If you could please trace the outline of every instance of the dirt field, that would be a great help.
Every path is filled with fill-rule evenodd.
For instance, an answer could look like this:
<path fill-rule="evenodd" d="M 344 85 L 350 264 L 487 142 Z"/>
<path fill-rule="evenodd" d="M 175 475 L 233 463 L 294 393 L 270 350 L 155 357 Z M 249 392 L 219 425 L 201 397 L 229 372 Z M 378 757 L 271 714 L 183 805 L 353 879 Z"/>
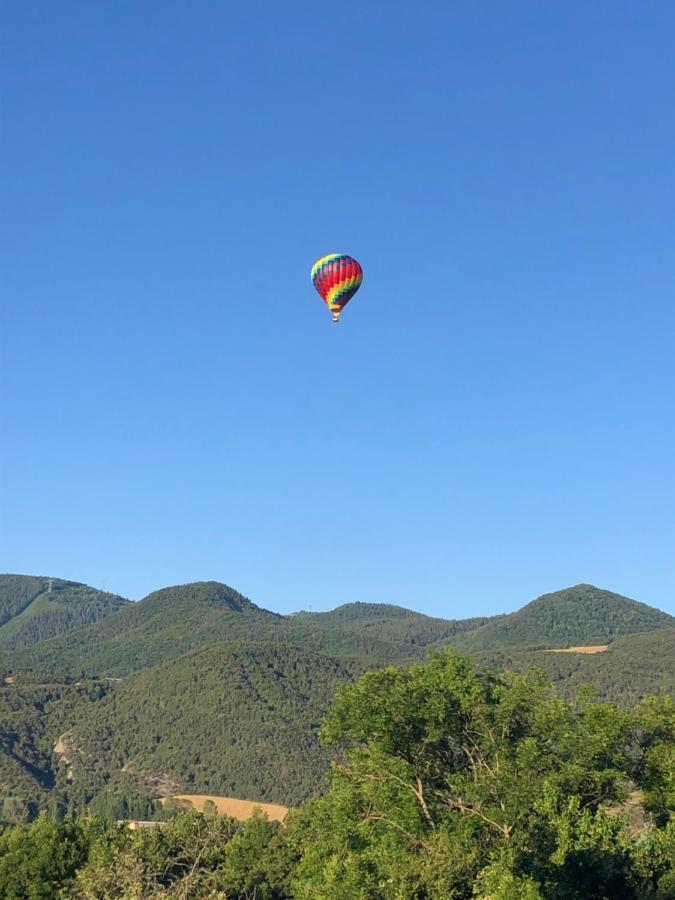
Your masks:
<path fill-rule="evenodd" d="M 174 795 L 172 799 L 189 802 L 197 811 L 202 811 L 206 802 L 210 801 L 215 805 L 218 812 L 240 820 L 247 820 L 251 817 L 255 808 L 261 808 L 266 814 L 270 821 L 283 821 L 288 811 L 287 807 L 281 805 L 264 803 L 220 796 L 200 795 Z"/>
<path fill-rule="evenodd" d="M 567 648 L 546 650 L 545 652 L 556 653 L 569 653 L 592 654 L 601 653 L 608 650 L 608 645 L 591 645 L 589 646 L 579 646 Z"/>

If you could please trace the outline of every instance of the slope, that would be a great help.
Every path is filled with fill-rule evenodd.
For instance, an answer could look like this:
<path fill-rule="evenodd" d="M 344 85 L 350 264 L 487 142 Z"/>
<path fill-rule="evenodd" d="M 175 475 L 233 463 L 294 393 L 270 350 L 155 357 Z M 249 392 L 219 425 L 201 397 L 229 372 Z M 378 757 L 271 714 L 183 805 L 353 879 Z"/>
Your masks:
<path fill-rule="evenodd" d="M 447 641 L 456 635 L 492 620 L 485 617 L 457 621 L 433 618 L 398 607 L 381 604 L 350 604 L 327 613 L 303 613 L 292 616 L 280 616 L 260 608 L 231 588 L 217 582 L 200 582 L 162 589 L 136 603 L 130 604 L 105 620 L 32 646 L 18 654 L 0 653 L 0 667 L 6 671 L 27 671 L 46 672 L 72 677 L 122 676 L 177 657 L 188 651 L 226 640 L 273 641 L 296 648 L 366 662 L 372 665 L 422 659 L 430 647 Z"/>
<path fill-rule="evenodd" d="M 65 633 L 88 623 L 96 622 L 113 614 L 129 604 L 130 602 L 117 595 L 95 589 L 80 583 L 50 578 L 15 575 L 0 575 L 0 647 L 11 648 L 24 647 Z"/>
<path fill-rule="evenodd" d="M 606 652 L 591 655 L 571 653 L 561 654 L 543 650 L 504 649 L 478 652 L 472 655 L 477 668 L 489 668 L 500 672 L 509 670 L 523 672 L 533 667 L 540 668 L 553 682 L 558 692 L 570 698 L 582 684 L 591 686 L 601 697 L 630 707 L 647 695 L 664 694 L 675 695 L 675 628 L 664 628 L 618 637 L 611 641 Z"/>
<path fill-rule="evenodd" d="M 343 605 L 331 611 L 318 613 L 306 612 L 297 613 L 287 619 L 288 634 L 303 647 L 343 657 L 360 657 L 375 663 L 400 663 L 407 660 L 422 659 L 430 647 L 447 642 L 455 636 L 477 628 L 493 620 L 488 617 L 478 617 L 461 620 L 449 620 L 431 617 L 394 605 L 357 602 Z"/>
<path fill-rule="evenodd" d="M 461 653 L 512 647 L 558 647 L 594 641 L 601 642 L 614 636 L 675 626 L 675 618 L 659 610 L 617 594 L 586 584 L 582 584 L 542 596 L 515 612 L 458 637 L 453 643 Z"/>
<path fill-rule="evenodd" d="M 335 659 L 268 644 L 230 643 L 214 645 L 115 682 L 101 701 L 79 707 L 73 726 L 60 736 L 60 746 L 65 749 L 72 781 L 87 798 L 104 788 L 120 791 L 131 789 L 160 794 L 205 793 L 295 804 L 319 789 L 329 756 L 318 744 L 317 730 L 338 685 L 350 679 L 356 670 Z"/>
<path fill-rule="evenodd" d="M 22 654 L 0 654 L 0 666 L 7 670 L 31 670 L 73 677 L 120 676 L 175 658 L 190 650 L 224 640 L 271 639 L 282 617 L 259 608 L 233 589 L 217 582 L 198 582 L 163 589 L 153 593 L 141 601 L 129 604 L 108 618 L 28 648 Z"/>
<path fill-rule="evenodd" d="M 52 681 L 37 681 L 22 677 L 11 684 L 0 677 L 0 821 L 21 821 L 25 815 L 32 815 L 39 809 L 52 807 L 51 800 L 55 803 L 65 784 L 59 784 L 52 762 L 51 747 L 57 734 L 73 720 L 75 708 L 86 705 L 104 693 L 106 685 L 69 685 Z"/>

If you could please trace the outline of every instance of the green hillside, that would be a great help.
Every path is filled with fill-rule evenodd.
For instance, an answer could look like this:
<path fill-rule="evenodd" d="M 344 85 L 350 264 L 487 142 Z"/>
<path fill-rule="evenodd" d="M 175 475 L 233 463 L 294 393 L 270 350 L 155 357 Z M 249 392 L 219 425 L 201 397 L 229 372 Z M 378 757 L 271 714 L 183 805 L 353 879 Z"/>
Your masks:
<path fill-rule="evenodd" d="M 582 683 L 594 688 L 602 699 L 612 700 L 626 706 L 632 706 L 648 695 L 665 694 L 675 695 L 675 628 L 665 628 L 618 637 L 610 642 L 607 651 L 590 655 L 571 653 L 555 653 L 544 650 L 503 649 L 477 652 L 471 656 L 479 669 L 488 667 L 500 672 L 509 670 L 523 672 L 533 667 L 541 668 L 553 682 L 558 693 L 570 698 Z"/>
<path fill-rule="evenodd" d="M 358 603 L 344 605 L 327 612 L 300 612 L 288 618 L 288 629 L 291 639 L 305 647 L 343 657 L 358 657 L 381 663 L 394 663 L 423 658 L 430 647 L 449 641 L 457 635 L 477 628 L 492 620 L 488 617 L 478 617 L 461 620 L 449 620 L 431 617 L 395 605 Z"/>
<path fill-rule="evenodd" d="M 261 609 L 233 589 L 216 582 L 199 582 L 158 590 L 137 603 L 131 603 L 108 618 L 36 645 L 19 654 L 0 656 L 0 664 L 6 669 L 29 669 L 72 677 L 121 676 L 177 657 L 193 649 L 225 640 L 271 639 L 283 618 Z"/>
<path fill-rule="evenodd" d="M 315 739 L 317 727 L 337 685 L 368 669 L 423 660 L 430 651 L 452 643 L 484 669 L 525 671 L 535 665 L 546 672 L 560 693 L 570 697 L 578 685 L 588 682 L 602 696 L 630 706 L 645 695 L 675 690 L 675 630 L 672 617 L 637 602 L 590 586 L 579 586 L 541 597 L 515 614 L 450 621 L 383 604 L 350 603 L 329 612 L 282 616 L 263 610 L 231 588 L 216 582 L 201 582 L 158 590 L 134 604 L 74 583 L 54 580 L 49 595 L 47 580 L 5 576 L 0 633 L 9 646 L 0 650 L 0 800 L 16 818 L 16 809 L 58 808 L 78 812 L 100 791 L 153 793 L 172 792 L 224 794 L 294 804 L 318 790 L 327 758 Z M 47 611 L 58 628 L 55 603 L 78 605 L 108 609 L 106 617 L 25 646 L 12 643 Z M 593 656 L 551 653 L 541 648 L 582 644 L 596 639 L 609 644 L 608 651 Z"/>
<path fill-rule="evenodd" d="M 474 652 L 511 647 L 562 647 L 595 641 L 599 642 L 620 635 L 675 626 L 675 618 L 650 606 L 590 585 L 583 584 L 542 596 L 517 611 L 459 637 L 453 644 L 463 652 Z"/>
<path fill-rule="evenodd" d="M 217 794 L 295 804 L 319 790 L 329 757 L 317 742 L 317 730 L 338 685 L 350 680 L 358 670 L 328 657 L 265 644 L 226 643 L 197 651 L 118 681 L 82 685 L 32 684 L 18 676 L 16 682 L 0 689 L 0 713 L 6 728 L 0 759 L 0 796 L 27 796 L 35 806 L 45 806 L 50 790 L 80 808 L 102 790 L 125 792 L 133 790 L 152 795 L 177 792 Z"/>
<path fill-rule="evenodd" d="M 18 653 L 0 653 L 0 666 L 7 671 L 27 669 L 73 677 L 122 676 L 175 658 L 189 651 L 224 641 L 273 641 L 296 648 L 376 665 L 424 658 L 429 647 L 448 642 L 455 636 L 491 621 L 487 616 L 457 621 L 430 617 L 398 607 L 381 604 L 351 604 L 326 613 L 302 613 L 291 616 L 280 616 L 262 609 L 228 586 L 215 582 L 200 582 L 162 589 L 136 603 L 128 604 L 107 619 L 40 643 Z"/>
<path fill-rule="evenodd" d="M 54 809 L 58 804 L 58 798 L 64 796 L 68 786 L 63 772 L 61 778 L 52 763 L 52 747 L 57 737 L 74 719 L 76 707 L 88 704 L 105 693 L 106 685 L 69 685 L 43 679 L 39 682 L 23 676 L 10 684 L 0 678 L 0 821 L 20 819 L 21 813 L 30 815 L 43 808 Z"/>
<path fill-rule="evenodd" d="M 307 711 L 317 675 L 327 687 L 338 672 L 288 654 L 266 653 L 260 645 L 227 649 L 223 659 L 208 659 L 216 647 L 131 678 L 97 705 L 94 738 L 77 725 L 59 739 L 56 749 L 75 791 L 97 759 L 105 761 L 112 776 L 76 821 L 43 816 L 26 825 L 16 801 L 2 803 L 0 829 L 0 896 L 9 900 L 75 900 L 187 898 L 246 900 L 450 900 L 673 900 L 674 888 L 672 758 L 675 741 L 675 708 L 671 700 L 651 698 L 632 711 L 580 697 L 571 702 L 556 696 L 539 676 L 497 676 L 474 671 L 470 661 L 451 652 L 438 653 L 425 664 L 369 672 L 340 691 L 323 721 L 321 734 L 333 762 L 323 796 L 313 797 L 279 824 L 257 814 L 244 823 L 217 814 L 215 803 L 204 804 L 203 813 L 181 811 L 175 800 L 163 806 L 118 779 L 145 775 L 144 787 L 169 791 L 177 785 L 168 774 L 189 755 L 208 775 L 212 743 L 225 747 L 215 777 L 242 769 L 242 778 L 227 783 L 247 787 L 250 767 L 273 773 L 271 785 L 291 786 L 299 755 L 305 754 L 307 772 L 314 773 L 315 745 L 288 742 L 279 713 L 287 708 L 295 718 Z M 244 709 L 254 710 L 250 741 L 245 714 L 230 722 L 227 704 L 205 734 L 205 723 L 189 713 L 198 690 L 183 685 L 209 672 L 204 688 L 218 710 L 218 697 L 241 689 Z M 162 820 L 132 830 L 118 820 L 158 817 Z M 188 665 L 170 691 L 179 661 Z M 248 755 L 238 753 L 239 743 L 248 743 Z M 153 729 L 136 738 L 147 722 Z M 152 730 L 165 746 L 152 742 Z M 131 737 L 119 740 L 117 728 Z"/>
<path fill-rule="evenodd" d="M 80 583 L 49 578 L 14 575 L 0 575 L 0 647 L 9 648 L 27 647 L 40 641 L 64 634 L 83 625 L 101 620 L 129 605 L 128 601 L 117 595 L 95 589 Z"/>

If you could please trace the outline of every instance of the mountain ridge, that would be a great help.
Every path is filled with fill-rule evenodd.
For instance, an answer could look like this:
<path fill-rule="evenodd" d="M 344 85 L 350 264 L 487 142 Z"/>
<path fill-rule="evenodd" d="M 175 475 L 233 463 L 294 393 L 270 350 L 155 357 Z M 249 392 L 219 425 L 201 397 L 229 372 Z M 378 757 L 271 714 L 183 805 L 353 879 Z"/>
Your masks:
<path fill-rule="evenodd" d="M 499 620 L 487 623 L 472 633 L 462 636 L 456 643 L 457 648 L 465 652 L 495 649 L 504 646 L 527 648 L 562 646 L 593 641 L 599 641 L 616 636 L 675 626 L 675 617 L 648 605 L 587 583 L 583 583 L 540 596 Z"/>
<path fill-rule="evenodd" d="M 276 641 L 285 645 L 344 658 L 368 660 L 373 665 L 421 660 L 429 650 L 451 644 L 461 652 L 472 653 L 508 647 L 532 648 L 561 646 L 675 625 L 675 618 L 662 611 L 595 586 L 583 584 L 540 596 L 511 614 L 450 620 L 429 616 L 403 607 L 363 603 L 345 604 L 326 612 L 303 612 L 287 617 L 259 607 L 238 591 L 220 582 L 204 581 L 162 588 L 135 602 L 127 602 L 104 617 L 21 648 L 21 653 L 0 646 L 0 665 L 7 671 L 15 667 L 72 676 L 117 677 L 178 657 L 187 652 L 224 640 Z"/>
<path fill-rule="evenodd" d="M 118 595 L 91 587 L 83 583 L 44 576 L 25 576 L 3 573 L 0 577 L 0 647 L 10 648 L 25 647 L 106 618 L 132 602 Z"/>
<path fill-rule="evenodd" d="M 423 661 L 430 651 L 448 649 L 471 656 L 478 670 L 521 671 L 537 666 L 548 674 L 558 692 L 570 696 L 583 681 L 595 686 L 600 696 L 631 705 L 646 694 L 674 691 L 675 619 L 659 610 L 588 584 L 540 596 L 512 614 L 454 620 L 437 618 L 388 604 L 344 604 L 331 611 L 284 616 L 262 609 L 230 586 L 208 580 L 163 588 L 136 602 L 126 601 L 105 617 L 27 646 L 0 650 L 0 795 L 25 800 L 27 815 L 49 807 L 79 815 L 100 792 L 201 792 L 257 797 L 275 802 L 296 803 L 321 787 L 326 758 L 316 739 L 318 724 L 337 688 L 368 669 Z M 12 576 L 15 593 L 3 597 L 15 623 L 45 585 L 39 578 Z M 533 640 L 548 648 L 583 644 L 597 637 L 602 624 L 609 650 L 593 656 L 548 653 L 526 645 Z M 76 602 L 88 603 L 87 586 L 64 582 Z"/>

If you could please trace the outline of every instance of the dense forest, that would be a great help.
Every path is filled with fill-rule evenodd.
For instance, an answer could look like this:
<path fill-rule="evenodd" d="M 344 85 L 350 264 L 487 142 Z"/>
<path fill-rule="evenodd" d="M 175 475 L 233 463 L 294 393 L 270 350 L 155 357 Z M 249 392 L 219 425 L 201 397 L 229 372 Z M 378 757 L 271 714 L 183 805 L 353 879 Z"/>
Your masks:
<path fill-rule="evenodd" d="M 589 685 L 600 700 L 612 700 L 628 710 L 650 695 L 671 695 L 675 686 L 675 630 L 672 617 L 625 597 L 585 585 L 544 596 L 507 616 L 446 620 L 383 604 L 352 603 L 325 613 L 304 612 L 285 617 L 266 611 L 224 584 L 205 582 L 163 589 L 136 603 L 68 581 L 0 575 L 3 628 L 25 635 L 27 622 L 40 622 L 38 611 L 26 618 L 35 603 L 67 603 L 85 622 L 76 627 L 53 610 L 48 638 L 0 648 L 0 823 L 11 826 L 35 819 L 41 813 L 69 819 L 116 808 L 119 819 L 144 808 L 151 818 L 165 814 L 156 801 L 179 793 L 223 795 L 296 806 L 330 789 L 325 776 L 332 751 L 319 741 L 319 726 L 338 690 L 367 672 L 393 663 L 406 667 L 452 645 L 473 658 L 477 672 L 528 672 L 534 667 L 551 679 L 557 694 L 571 700 L 581 685 Z M 608 648 L 597 654 L 553 653 L 550 649 L 600 641 Z M 464 649 L 473 640 L 477 649 Z"/>
<path fill-rule="evenodd" d="M 572 588 L 541 596 L 514 613 L 490 622 L 466 635 L 454 643 L 463 650 L 472 651 L 499 649 L 506 647 L 516 648 L 553 647 L 592 642 L 601 642 L 616 636 L 675 626 L 675 618 L 659 610 L 609 591 L 601 590 L 591 585 L 581 584 Z"/>
<path fill-rule="evenodd" d="M 180 656 L 186 652 L 225 641 L 256 640 L 277 642 L 304 650 L 376 663 L 421 659 L 430 647 L 446 643 L 457 635 L 487 623 L 486 616 L 454 621 L 430 617 L 411 611 L 383 605 L 352 604 L 329 613 L 303 613 L 291 616 L 281 616 L 261 609 L 228 586 L 214 582 L 201 582 L 159 590 L 137 603 L 127 604 L 114 615 L 73 631 L 68 631 L 18 651 L 0 650 L 0 666 L 9 671 L 41 671 L 65 677 L 119 677 Z"/>
<path fill-rule="evenodd" d="M 541 597 L 511 615 L 446 620 L 383 604 L 349 604 L 327 613 L 302 613 L 284 617 L 260 608 L 229 586 L 215 582 L 200 582 L 158 590 L 135 604 L 115 598 L 120 605 L 95 621 L 76 629 L 65 628 L 48 639 L 15 649 L 0 649 L 0 669 L 9 672 L 48 672 L 65 678 L 118 677 L 179 657 L 187 652 L 225 641 L 271 641 L 300 649 L 363 662 L 369 665 L 421 660 L 429 650 L 451 644 L 467 653 L 514 648 L 560 647 L 675 626 L 675 617 L 635 601 L 585 584 Z M 8 578 L 13 588 L 22 576 L 0 576 L 0 585 Z M 89 598 L 81 604 L 88 611 L 92 605 Z M 12 627 L 12 617 L 2 628 Z"/>
<path fill-rule="evenodd" d="M 83 625 L 101 620 L 129 605 L 128 601 L 116 595 L 94 589 L 86 585 L 57 579 L 10 575 L 0 575 L 0 648 L 22 648 L 68 632 Z"/>
<path fill-rule="evenodd" d="M 510 670 L 524 672 L 534 667 L 543 670 L 563 696 L 572 696 L 578 687 L 584 684 L 591 685 L 600 697 L 613 700 L 624 705 L 633 705 L 647 694 L 675 694 L 675 627 L 621 636 L 609 641 L 605 652 L 591 654 L 575 653 L 558 653 L 543 649 L 534 651 L 507 648 L 475 652 L 471 654 L 477 666 L 498 671 Z"/>
<path fill-rule="evenodd" d="M 114 804 L 98 803 L 100 815 L 74 821 L 43 816 L 33 822 L 8 827 L 0 838 L 0 897 L 9 899 L 57 897 L 90 900 L 173 897 L 287 900 L 471 900 L 670 900 L 675 894 L 675 832 L 673 778 L 675 707 L 670 699 L 646 699 L 630 711 L 584 694 L 563 701 L 540 674 L 499 676 L 477 673 L 469 660 L 447 651 L 432 654 L 428 663 L 374 670 L 340 691 L 320 730 L 323 743 L 333 758 L 327 792 L 291 812 L 281 827 L 259 815 L 242 824 L 215 814 L 182 813 L 136 832 L 113 820 Z"/>

